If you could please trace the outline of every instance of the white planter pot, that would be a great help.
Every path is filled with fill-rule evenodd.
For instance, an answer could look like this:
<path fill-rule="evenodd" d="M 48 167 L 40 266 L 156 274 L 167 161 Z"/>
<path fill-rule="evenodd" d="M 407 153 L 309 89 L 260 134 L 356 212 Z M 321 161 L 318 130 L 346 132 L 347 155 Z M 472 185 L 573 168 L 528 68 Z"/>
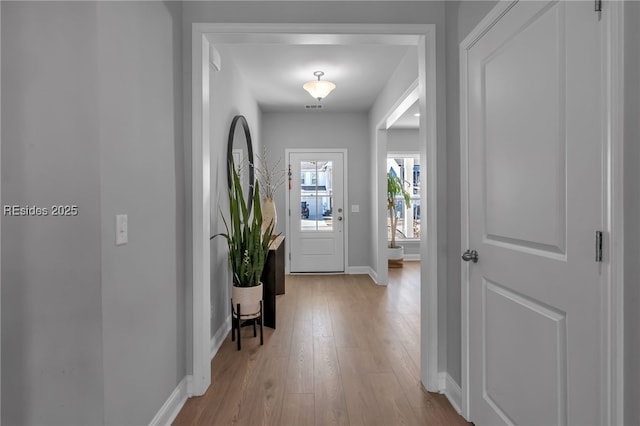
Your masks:
<path fill-rule="evenodd" d="M 260 302 L 263 298 L 263 285 L 261 282 L 258 286 L 250 287 L 242 287 L 232 286 L 232 303 L 235 311 L 237 308 L 237 304 L 241 304 L 241 318 L 251 318 L 257 316 L 260 311 Z"/>
<path fill-rule="evenodd" d="M 398 246 L 394 248 L 388 247 L 388 259 L 391 260 L 402 260 L 404 255 L 404 247 L 402 246 Z"/>

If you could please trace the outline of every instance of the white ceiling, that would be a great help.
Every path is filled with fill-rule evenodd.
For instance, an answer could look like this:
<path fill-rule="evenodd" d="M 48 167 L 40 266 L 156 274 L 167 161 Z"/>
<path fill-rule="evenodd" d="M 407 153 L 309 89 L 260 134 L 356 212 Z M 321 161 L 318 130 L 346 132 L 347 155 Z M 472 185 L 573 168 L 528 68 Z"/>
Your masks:
<path fill-rule="evenodd" d="M 305 111 L 305 105 L 317 105 L 318 101 L 311 97 L 302 87 L 305 82 L 314 79 L 313 72 L 318 70 L 326 72 L 323 79 L 336 83 L 336 89 L 320 102 L 323 111 L 343 112 L 348 111 L 368 111 L 402 59 L 410 49 L 417 55 L 416 46 L 381 44 L 275 44 L 271 43 L 261 44 L 253 42 L 247 43 L 217 44 L 224 65 L 225 57 L 230 57 L 239 69 L 247 85 L 263 111 Z"/>

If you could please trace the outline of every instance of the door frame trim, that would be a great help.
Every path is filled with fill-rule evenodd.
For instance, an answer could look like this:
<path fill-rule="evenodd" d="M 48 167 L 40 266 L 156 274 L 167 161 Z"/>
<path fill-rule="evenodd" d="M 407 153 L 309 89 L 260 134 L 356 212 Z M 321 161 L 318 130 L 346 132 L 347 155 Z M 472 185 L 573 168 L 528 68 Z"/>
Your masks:
<path fill-rule="evenodd" d="M 337 35 L 344 38 L 363 35 L 370 36 L 383 43 L 387 40 L 402 40 L 418 46 L 420 93 L 420 109 L 425 119 L 420 118 L 421 139 L 426 141 L 431 174 L 435 175 L 437 159 L 436 118 L 436 24 L 321 24 L 279 23 L 275 24 L 245 23 L 192 23 L 191 92 L 191 222 L 191 234 L 187 244 L 191 251 L 187 256 L 187 262 L 191 262 L 189 269 L 191 273 L 191 308 L 187 310 L 187 344 L 187 356 L 191 363 L 191 375 L 188 371 L 188 392 L 190 396 L 204 394 L 211 382 L 211 355 L 209 345 L 211 336 L 210 311 L 210 212 L 211 200 L 209 176 L 210 167 L 209 160 L 210 146 L 209 83 L 210 41 L 208 37 L 222 34 L 253 36 L 266 34 L 278 38 L 295 37 L 301 35 L 319 35 L 326 41 Z M 423 385 L 430 391 L 438 391 L 438 320 L 437 299 L 438 285 L 435 270 L 425 274 L 422 266 L 421 277 L 426 291 L 421 292 L 421 377 Z M 421 254 L 428 264 L 438 266 L 439 252 L 421 242 Z M 433 208 L 429 213 L 435 217 L 436 186 L 445 184 L 434 179 L 429 182 L 428 200 L 433 202 Z M 381 190 L 376 183 L 375 191 Z"/>
<path fill-rule="evenodd" d="M 604 26 L 602 34 L 604 69 L 603 109 L 602 116 L 604 121 L 603 146 L 604 177 L 603 186 L 605 191 L 602 229 L 609 235 L 606 245 L 608 252 L 603 267 L 601 299 L 603 312 L 601 325 L 603 334 L 602 361 L 602 379 L 601 424 L 622 425 L 624 420 L 624 309 L 623 290 L 624 286 L 623 265 L 624 254 L 623 189 L 623 132 L 624 100 L 623 95 L 624 2 L 603 2 L 603 11 L 601 17 Z M 460 45 L 460 128 L 461 194 L 461 245 L 463 249 L 469 245 L 468 158 L 468 52 L 482 36 L 518 2 L 516 1 L 500 1 L 464 40 Z M 468 421 L 473 421 L 470 410 L 469 367 L 469 285 L 468 263 L 461 263 L 462 291 L 462 384 L 462 414 Z M 598 18 L 594 11 L 594 20 Z"/>
<path fill-rule="evenodd" d="M 289 159 L 290 154 L 294 153 L 339 153 L 343 155 L 343 209 L 344 216 L 343 227 L 343 243 L 344 251 L 343 255 L 344 269 L 343 273 L 349 272 L 348 239 L 349 216 L 348 201 L 348 174 L 347 170 L 348 158 L 348 150 L 343 148 L 335 149 L 326 148 L 320 149 L 292 148 L 284 149 L 287 168 L 290 164 Z M 290 213 L 291 209 L 290 202 L 290 190 L 288 189 L 285 198 L 285 214 L 287 214 L 285 224 L 285 235 L 290 235 Z M 290 275 L 290 263 L 291 243 L 287 243 L 287 256 L 285 256 L 285 273 Z"/>

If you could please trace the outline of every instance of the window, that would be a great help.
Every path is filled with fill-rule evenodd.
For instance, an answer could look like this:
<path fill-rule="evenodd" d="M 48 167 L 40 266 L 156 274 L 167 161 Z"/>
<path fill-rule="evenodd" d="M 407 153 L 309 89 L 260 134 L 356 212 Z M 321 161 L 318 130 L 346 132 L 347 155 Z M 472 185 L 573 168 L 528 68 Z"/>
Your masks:
<path fill-rule="evenodd" d="M 306 184 L 302 178 L 300 191 L 301 225 L 300 231 L 333 231 L 332 211 L 334 198 L 332 185 L 333 179 L 333 162 L 324 160 L 308 160 L 300 162 L 301 176 L 310 176 L 311 184 Z"/>
<path fill-rule="evenodd" d="M 387 172 L 393 173 L 401 178 L 405 184 L 405 188 L 409 192 L 411 204 L 407 206 L 403 197 L 399 195 L 396 199 L 397 210 L 399 218 L 396 230 L 396 240 L 419 240 L 420 236 L 420 158 L 419 154 L 409 153 L 401 154 L 388 154 L 387 161 Z M 391 229 L 389 217 L 388 220 L 388 239 L 391 239 Z"/>

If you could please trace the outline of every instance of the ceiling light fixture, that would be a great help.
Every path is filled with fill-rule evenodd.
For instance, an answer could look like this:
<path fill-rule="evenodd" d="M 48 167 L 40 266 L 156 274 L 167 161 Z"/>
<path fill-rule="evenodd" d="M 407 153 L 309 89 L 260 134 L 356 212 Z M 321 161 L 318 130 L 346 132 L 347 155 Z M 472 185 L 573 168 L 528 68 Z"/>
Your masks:
<path fill-rule="evenodd" d="M 319 78 L 325 74 L 321 71 L 317 71 L 312 74 L 317 77 L 317 80 L 312 80 L 305 83 L 303 87 L 310 95 L 319 101 L 324 98 L 332 91 L 336 88 L 336 85 L 332 82 L 326 80 L 322 81 Z"/>

